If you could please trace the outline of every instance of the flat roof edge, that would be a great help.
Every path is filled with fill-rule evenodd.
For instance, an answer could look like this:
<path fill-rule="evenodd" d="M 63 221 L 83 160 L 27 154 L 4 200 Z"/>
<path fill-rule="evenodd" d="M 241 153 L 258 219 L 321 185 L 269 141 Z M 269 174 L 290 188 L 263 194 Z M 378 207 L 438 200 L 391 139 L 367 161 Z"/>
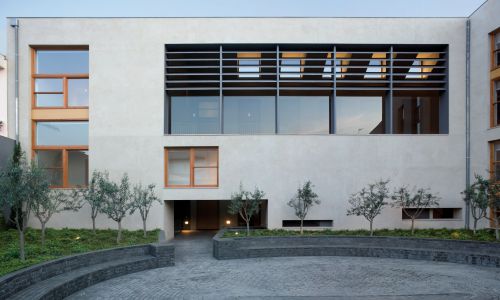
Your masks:
<path fill-rule="evenodd" d="M 443 17 L 421 17 L 417 16 L 413 17 L 363 17 L 358 16 L 354 17 L 316 16 L 258 16 L 260 17 L 244 16 L 239 17 L 237 16 L 209 16 L 205 17 L 197 16 L 185 16 L 181 17 L 5 17 L 8 19 L 466 19 L 470 16 L 453 16 Z"/>

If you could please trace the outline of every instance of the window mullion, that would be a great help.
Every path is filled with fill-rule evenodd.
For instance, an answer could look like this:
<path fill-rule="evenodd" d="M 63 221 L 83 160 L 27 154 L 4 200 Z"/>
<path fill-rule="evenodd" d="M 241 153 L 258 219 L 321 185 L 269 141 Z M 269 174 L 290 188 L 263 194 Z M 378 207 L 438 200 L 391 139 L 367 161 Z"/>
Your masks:
<path fill-rule="evenodd" d="M 68 187 L 68 153 L 66 149 L 62 149 L 62 157 L 63 175 L 62 173 L 63 181 L 63 187 Z"/>
<path fill-rule="evenodd" d="M 195 186 L 194 179 L 194 164 L 195 154 L 195 150 L 196 149 L 192 148 L 190 150 L 190 186 Z"/>

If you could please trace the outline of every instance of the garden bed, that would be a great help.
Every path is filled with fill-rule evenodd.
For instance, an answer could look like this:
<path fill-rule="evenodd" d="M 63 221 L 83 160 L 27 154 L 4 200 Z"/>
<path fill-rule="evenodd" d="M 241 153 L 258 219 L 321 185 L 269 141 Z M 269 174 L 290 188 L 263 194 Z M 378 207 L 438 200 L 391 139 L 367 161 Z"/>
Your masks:
<path fill-rule="evenodd" d="M 395 230 L 384 229 L 374 231 L 374 236 L 389 237 L 402 237 L 425 238 L 447 239 L 456 240 L 464 240 L 481 241 L 496 242 L 494 230 L 486 229 L 478 230 L 475 236 L 471 230 L 457 229 L 416 229 L 413 235 L 410 230 L 393 229 Z M 366 230 L 331 230 L 308 230 L 304 231 L 304 236 L 369 236 L 370 232 Z M 300 236 L 300 232 L 297 230 L 273 229 L 256 229 L 250 231 L 250 237 L 270 237 L 274 236 L 278 237 L 293 236 Z M 239 238 L 246 237 L 246 230 L 226 230 L 221 237 L 224 238 Z"/>
<path fill-rule="evenodd" d="M 402 259 L 409 259 L 469 264 L 496 267 L 500 267 L 500 243 L 483 241 L 459 240 L 459 232 L 448 238 L 438 238 L 427 235 L 426 238 L 419 237 L 397 236 L 388 236 L 389 232 L 393 234 L 398 231 L 377 231 L 378 236 L 369 237 L 369 233 L 362 231 L 308 231 L 301 236 L 299 232 L 283 230 L 254 230 L 250 236 L 245 236 L 245 231 L 221 230 L 213 239 L 213 256 L 217 259 L 233 259 L 267 257 L 312 256 L 343 256 L 372 257 Z M 382 232 L 386 232 L 387 236 L 380 236 Z M 440 230 L 441 234 L 446 230 Z M 468 236 L 462 236 L 464 240 Z M 354 235 L 356 232 L 360 235 Z"/>
<path fill-rule="evenodd" d="M 137 245 L 153 243 L 158 240 L 158 230 L 149 231 L 145 239 L 142 231 L 122 231 L 123 236 L 121 244 L 116 244 L 117 230 L 97 230 L 95 236 L 91 230 L 83 229 L 47 229 L 46 234 L 46 242 L 45 247 L 41 247 L 40 234 L 40 230 L 34 229 L 28 229 L 26 233 L 26 261 L 20 261 L 19 256 L 18 235 L 17 231 L 13 229 L 7 230 L 0 230 L 0 276 L 26 267 L 65 256 L 92 251 L 133 245 Z"/>

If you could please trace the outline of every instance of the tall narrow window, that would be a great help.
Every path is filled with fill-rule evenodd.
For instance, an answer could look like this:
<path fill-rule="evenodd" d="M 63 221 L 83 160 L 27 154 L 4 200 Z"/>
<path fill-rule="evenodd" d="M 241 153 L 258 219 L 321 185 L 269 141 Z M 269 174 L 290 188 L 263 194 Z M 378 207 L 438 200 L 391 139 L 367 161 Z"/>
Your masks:
<path fill-rule="evenodd" d="M 492 106 L 494 122 L 493 125 L 496 126 L 500 125 L 500 107 L 499 109 L 500 101 L 500 79 L 492 81 Z"/>
<path fill-rule="evenodd" d="M 165 148 L 165 187 L 218 187 L 218 148 L 214 147 L 195 147 L 193 148 Z"/>
<path fill-rule="evenodd" d="M 493 33 L 491 34 L 492 36 L 491 42 L 492 52 L 492 68 L 496 68 L 500 67 L 500 29 L 498 29 Z"/>

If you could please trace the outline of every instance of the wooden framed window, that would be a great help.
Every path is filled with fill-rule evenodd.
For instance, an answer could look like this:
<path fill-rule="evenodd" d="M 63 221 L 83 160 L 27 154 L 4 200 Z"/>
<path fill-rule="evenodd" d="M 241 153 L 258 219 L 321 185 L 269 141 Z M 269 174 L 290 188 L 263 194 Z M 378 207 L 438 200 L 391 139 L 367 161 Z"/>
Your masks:
<path fill-rule="evenodd" d="M 165 149 L 165 187 L 218 187 L 219 178 L 218 177 L 219 166 L 218 147 L 169 147 Z"/>
<path fill-rule="evenodd" d="M 499 28 L 494 31 L 490 33 L 490 37 L 491 55 L 491 70 L 493 70 L 500 67 L 500 28 Z"/>
<path fill-rule="evenodd" d="M 89 96 L 89 63 L 88 48 L 77 47 L 61 48 L 52 48 L 32 49 L 32 108 L 87 108 Z"/>
<path fill-rule="evenodd" d="M 32 131 L 32 152 L 33 157 L 37 163 L 45 172 L 52 188 L 64 188 L 83 187 L 88 185 L 88 121 L 45 121 L 41 122 L 33 122 Z"/>

